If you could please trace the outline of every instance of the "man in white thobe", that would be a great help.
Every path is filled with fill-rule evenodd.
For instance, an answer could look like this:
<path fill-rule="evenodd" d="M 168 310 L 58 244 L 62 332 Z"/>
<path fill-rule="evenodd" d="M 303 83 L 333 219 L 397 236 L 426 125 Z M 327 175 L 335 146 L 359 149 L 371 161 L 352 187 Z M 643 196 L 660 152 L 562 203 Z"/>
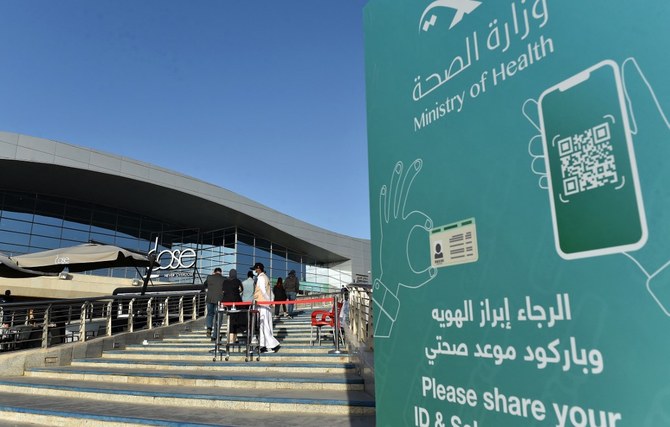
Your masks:
<path fill-rule="evenodd" d="M 271 308 L 269 305 L 264 305 L 258 304 L 259 315 L 260 331 L 259 343 L 261 352 L 277 352 L 280 348 L 279 342 L 273 337 L 273 328 Z M 268 301 L 272 301 L 271 292 L 270 280 L 264 271 L 264 265 L 261 263 L 257 263 L 251 268 L 257 276 L 256 289 L 255 287 L 254 298 L 256 302 Z"/>

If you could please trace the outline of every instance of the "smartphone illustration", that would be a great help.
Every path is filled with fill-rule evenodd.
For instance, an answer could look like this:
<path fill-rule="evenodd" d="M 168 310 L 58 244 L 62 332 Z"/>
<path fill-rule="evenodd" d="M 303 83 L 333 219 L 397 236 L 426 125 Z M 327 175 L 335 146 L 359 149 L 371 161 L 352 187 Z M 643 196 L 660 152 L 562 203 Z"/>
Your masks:
<path fill-rule="evenodd" d="M 646 221 L 619 67 L 614 61 L 605 60 L 544 91 L 539 100 L 539 112 L 549 188 L 549 195 L 556 250 L 563 259 L 575 259 L 636 250 L 643 246 L 647 239 Z"/>

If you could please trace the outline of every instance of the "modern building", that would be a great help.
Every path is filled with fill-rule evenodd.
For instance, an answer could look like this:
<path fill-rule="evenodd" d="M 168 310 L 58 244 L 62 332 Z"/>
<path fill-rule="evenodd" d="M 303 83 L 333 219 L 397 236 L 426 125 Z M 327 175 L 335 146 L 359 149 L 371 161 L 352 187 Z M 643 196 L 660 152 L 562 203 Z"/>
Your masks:
<path fill-rule="evenodd" d="M 352 282 L 366 280 L 370 270 L 370 240 L 349 237 L 308 224 L 225 189 L 176 172 L 124 157 L 59 142 L 12 133 L 0 132 L 0 252 L 10 256 L 70 246 L 91 241 L 114 245 L 141 252 L 156 251 L 161 267 L 152 275 L 155 282 L 198 283 L 218 265 L 226 271 L 236 267 L 242 277 L 255 262 L 263 262 L 270 277 L 285 277 L 290 270 L 295 270 L 306 286 L 316 288 L 336 288 Z M 133 268 L 116 268 L 90 272 L 99 284 L 101 275 L 121 286 L 136 283 L 143 273 Z M 0 287 L 17 284 L 6 279 Z"/>

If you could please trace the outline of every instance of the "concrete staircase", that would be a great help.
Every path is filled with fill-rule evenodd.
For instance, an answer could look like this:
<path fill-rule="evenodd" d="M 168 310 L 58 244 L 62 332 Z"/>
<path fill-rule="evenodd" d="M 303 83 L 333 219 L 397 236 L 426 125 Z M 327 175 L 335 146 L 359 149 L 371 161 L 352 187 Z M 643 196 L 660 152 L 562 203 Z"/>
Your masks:
<path fill-rule="evenodd" d="M 275 321 L 275 335 L 281 343 L 280 353 L 261 355 L 260 361 L 245 361 L 244 354 L 233 351 L 227 361 L 217 356 L 214 362 L 213 344 L 205 335 L 201 320 L 196 332 L 183 332 L 177 337 L 127 346 L 122 350 L 107 350 L 98 358 L 73 359 L 70 366 L 39 367 L 27 370 L 23 376 L 0 378 L 0 425 L 9 425 L 13 422 L 71 426 L 82 425 L 128 426 L 134 425 L 189 426 L 206 425 L 235 426 L 374 426 L 375 399 L 365 392 L 363 380 L 348 355 L 328 354 L 333 348 L 333 341 L 323 340 L 321 346 L 310 346 L 309 312 L 290 320 Z"/>

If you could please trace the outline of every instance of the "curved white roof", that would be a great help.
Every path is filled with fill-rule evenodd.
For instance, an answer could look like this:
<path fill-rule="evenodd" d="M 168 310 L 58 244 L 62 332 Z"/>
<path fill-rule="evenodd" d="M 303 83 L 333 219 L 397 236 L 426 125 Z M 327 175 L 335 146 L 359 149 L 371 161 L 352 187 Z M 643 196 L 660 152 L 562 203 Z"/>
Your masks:
<path fill-rule="evenodd" d="M 136 160 L 60 142 L 13 133 L 0 132 L 0 185 L 8 190 L 33 192 L 86 201 L 142 214 L 188 228 L 198 228 L 202 231 L 216 230 L 235 225 L 290 249 L 308 254 L 321 263 L 338 263 L 351 260 L 352 274 L 366 274 L 370 269 L 370 241 L 343 235 L 317 227 L 289 216 L 228 190 L 176 172 Z"/>

